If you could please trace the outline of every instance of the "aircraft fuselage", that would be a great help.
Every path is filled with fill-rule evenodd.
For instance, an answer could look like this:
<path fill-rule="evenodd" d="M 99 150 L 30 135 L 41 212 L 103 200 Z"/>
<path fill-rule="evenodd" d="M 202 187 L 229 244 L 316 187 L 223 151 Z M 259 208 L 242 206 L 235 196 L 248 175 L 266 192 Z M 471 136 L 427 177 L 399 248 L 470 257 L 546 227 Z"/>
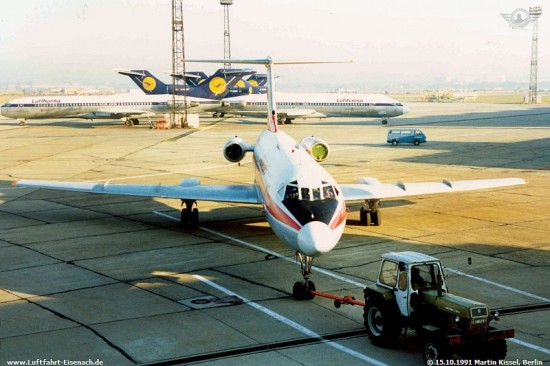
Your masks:
<path fill-rule="evenodd" d="M 346 217 L 346 208 L 342 194 L 335 180 L 321 165 L 314 160 L 302 146 L 282 131 L 273 132 L 266 129 L 258 138 L 254 150 L 255 181 L 261 196 L 267 220 L 275 234 L 287 245 L 297 251 L 309 256 L 316 256 L 329 251 L 334 248 L 341 236 L 345 227 Z"/>
<path fill-rule="evenodd" d="M 361 117 L 384 118 L 394 117 L 402 115 L 408 112 L 409 108 L 397 101 L 384 95 L 376 94 L 350 94 L 328 93 L 277 93 L 278 98 L 275 104 L 279 110 L 291 111 L 292 110 L 314 110 L 318 113 L 328 117 Z M 252 95 L 229 98 L 225 98 L 224 102 L 237 105 L 242 104 L 238 111 L 247 112 L 261 112 L 265 111 L 267 102 L 262 95 Z"/>

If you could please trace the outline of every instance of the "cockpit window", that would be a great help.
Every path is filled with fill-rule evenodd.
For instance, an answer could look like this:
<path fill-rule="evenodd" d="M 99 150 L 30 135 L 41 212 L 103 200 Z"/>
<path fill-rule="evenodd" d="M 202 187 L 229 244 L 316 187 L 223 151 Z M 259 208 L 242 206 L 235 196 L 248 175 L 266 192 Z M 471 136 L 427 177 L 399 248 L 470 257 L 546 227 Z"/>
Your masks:
<path fill-rule="evenodd" d="M 292 185 L 288 185 L 286 188 L 284 200 L 295 200 L 299 199 L 298 188 L 297 186 Z"/>
<path fill-rule="evenodd" d="M 283 204 L 297 221 L 302 225 L 304 225 L 312 221 L 319 221 L 329 225 L 335 213 L 339 203 L 336 198 L 338 193 L 335 187 L 324 181 L 319 186 L 311 187 L 306 187 L 292 184 L 295 182 L 290 182 L 287 186 L 280 189 L 281 193 L 284 189 L 284 195 Z"/>
<path fill-rule="evenodd" d="M 325 199 L 329 199 L 337 197 L 332 186 L 328 185 L 328 186 L 323 187 L 323 195 Z"/>
<path fill-rule="evenodd" d="M 321 189 L 319 188 L 313 188 L 312 190 L 313 196 L 313 200 L 321 200 Z"/>
<path fill-rule="evenodd" d="M 291 200 L 314 201 L 321 201 L 329 199 L 335 199 L 338 194 L 336 188 L 324 181 L 321 187 L 316 187 L 312 188 L 306 187 L 301 187 L 299 188 L 296 181 L 292 181 L 284 189 L 284 200 Z M 281 195 L 283 188 L 281 189 Z"/>

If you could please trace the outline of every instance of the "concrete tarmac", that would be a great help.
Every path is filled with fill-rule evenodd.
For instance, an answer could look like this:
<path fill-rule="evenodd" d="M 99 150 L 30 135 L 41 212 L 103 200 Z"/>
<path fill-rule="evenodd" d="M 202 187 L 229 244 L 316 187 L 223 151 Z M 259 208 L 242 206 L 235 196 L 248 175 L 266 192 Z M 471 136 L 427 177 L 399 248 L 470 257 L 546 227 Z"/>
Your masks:
<path fill-rule="evenodd" d="M 330 300 L 319 298 L 301 303 L 292 299 L 292 284 L 301 279 L 299 266 L 293 261 L 293 253 L 273 235 L 258 206 L 205 202 L 198 202 L 201 223 L 198 229 L 182 229 L 178 224 L 180 201 L 15 188 L 10 183 L 21 178 L 76 181 L 95 180 L 123 183 L 176 184 L 183 178 L 200 178 L 202 184 L 253 183 L 253 172 L 250 155 L 239 165 L 227 163 L 220 150 L 226 140 L 238 134 L 251 144 L 264 127 L 264 119 L 232 118 L 220 119 L 203 118 L 199 130 L 150 130 L 146 124 L 127 128 L 119 122 L 88 122 L 76 120 L 28 121 L 24 128 L 15 121 L 0 118 L 0 366 L 12 361 L 28 361 L 35 365 L 56 361 L 86 361 L 101 365 L 182 364 L 221 365 L 327 365 L 331 364 L 420 365 L 424 363 L 414 333 L 391 349 L 372 346 L 364 333 L 362 307 L 335 308 Z M 312 135 L 323 138 L 331 147 L 330 157 L 323 164 L 339 183 L 354 183 L 360 177 L 375 177 L 384 182 L 404 182 L 519 177 L 529 180 L 526 186 L 382 201 L 383 223 L 379 228 L 359 225 L 360 202 L 349 204 L 350 213 L 344 235 L 335 250 L 317 259 L 313 278 L 318 290 L 362 299 L 362 284 L 375 280 L 381 254 L 390 251 L 414 250 L 440 258 L 448 269 L 448 283 L 452 293 L 484 302 L 494 309 L 550 303 L 550 287 L 544 282 L 550 273 L 550 107 L 470 104 L 410 104 L 411 112 L 383 126 L 376 120 L 334 118 L 297 122 L 281 127 L 297 140 Z M 508 360 L 550 362 L 549 310 L 542 310 L 502 316 L 500 323 L 516 328 L 516 337 L 508 342 Z M 429 138 L 427 144 L 391 146 L 384 141 L 389 126 L 413 126 L 421 128 Z"/>

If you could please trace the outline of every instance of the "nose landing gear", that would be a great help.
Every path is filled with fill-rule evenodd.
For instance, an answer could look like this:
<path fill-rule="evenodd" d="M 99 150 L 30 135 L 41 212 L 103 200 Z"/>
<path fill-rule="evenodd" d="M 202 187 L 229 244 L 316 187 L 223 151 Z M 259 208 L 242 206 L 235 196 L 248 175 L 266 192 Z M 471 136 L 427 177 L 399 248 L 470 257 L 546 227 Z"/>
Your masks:
<path fill-rule="evenodd" d="M 300 261 L 302 275 L 303 277 L 303 281 L 299 281 L 294 284 L 293 289 L 293 297 L 297 300 L 311 300 L 316 296 L 311 292 L 316 290 L 314 282 L 309 280 L 314 257 L 305 255 L 300 252 L 296 252 L 296 259 Z"/>

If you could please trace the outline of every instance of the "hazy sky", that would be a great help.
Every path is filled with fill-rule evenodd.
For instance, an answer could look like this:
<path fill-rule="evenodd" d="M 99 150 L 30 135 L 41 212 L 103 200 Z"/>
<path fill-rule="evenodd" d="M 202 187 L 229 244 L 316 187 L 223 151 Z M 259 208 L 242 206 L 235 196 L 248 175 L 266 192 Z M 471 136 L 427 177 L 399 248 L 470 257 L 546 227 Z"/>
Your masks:
<path fill-rule="evenodd" d="M 281 66 L 277 71 L 280 85 L 329 85 L 333 87 L 359 87 L 364 90 L 416 85 L 420 87 L 443 82 L 460 87 L 461 83 L 481 80 L 528 81 L 531 49 L 531 24 L 524 30 L 511 29 L 500 14 L 535 5 L 545 5 L 543 1 L 482 0 L 389 0 L 385 1 L 361 0 L 235 0 L 230 8 L 231 22 L 231 53 L 234 58 L 260 58 L 268 55 L 280 59 L 307 59 L 354 60 L 350 65 L 298 66 Z M 112 70 L 118 68 L 145 68 L 155 71 L 168 81 L 167 71 L 171 68 L 171 0 L 6 0 L 0 9 L 0 88 L 10 84 L 31 82 L 35 85 L 70 82 L 84 84 L 131 87 L 132 83 Z M 184 0 L 185 51 L 187 58 L 223 58 L 223 9 L 218 0 Z M 539 22 L 539 81 L 550 81 L 550 7 L 544 10 Z M 215 65 L 188 65 L 186 69 L 203 69 L 209 72 L 217 69 Z"/>

